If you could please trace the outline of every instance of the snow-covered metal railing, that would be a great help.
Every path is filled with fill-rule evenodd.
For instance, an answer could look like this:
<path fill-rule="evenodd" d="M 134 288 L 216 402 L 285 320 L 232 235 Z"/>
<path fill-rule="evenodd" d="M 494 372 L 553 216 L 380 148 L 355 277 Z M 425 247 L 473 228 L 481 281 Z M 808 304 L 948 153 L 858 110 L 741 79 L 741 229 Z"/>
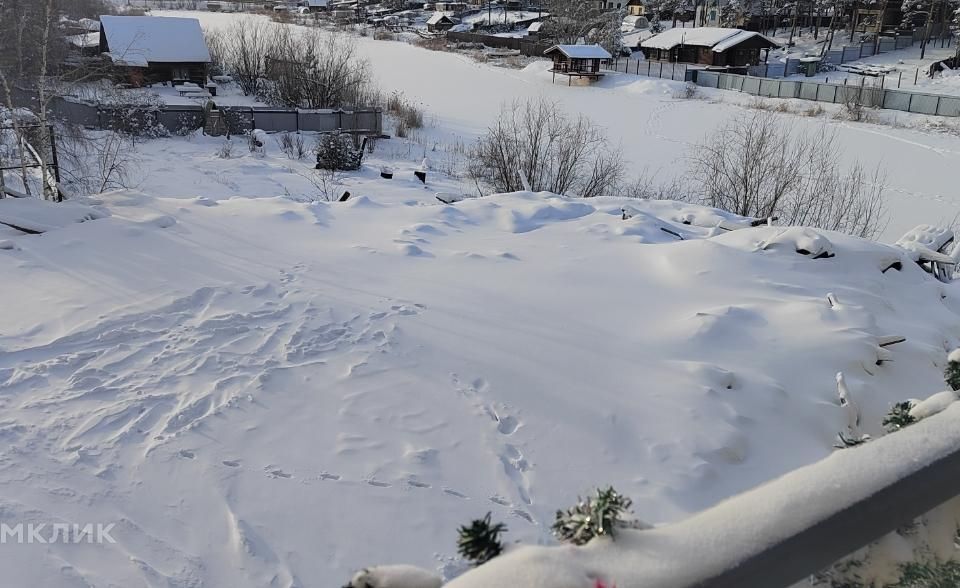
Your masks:
<path fill-rule="evenodd" d="M 522 586 L 526 588 L 590 588 L 601 586 L 623 588 L 699 588 L 788 587 L 820 571 L 853 552 L 906 525 L 944 503 L 960 495 L 960 403 L 954 403 L 945 410 L 897 432 L 853 448 L 840 450 L 823 460 L 730 499 L 678 523 L 640 531 L 624 529 L 613 539 L 598 539 L 585 546 L 531 546 L 514 549 L 450 582 L 448 588 L 486 588 L 494 586 Z"/>

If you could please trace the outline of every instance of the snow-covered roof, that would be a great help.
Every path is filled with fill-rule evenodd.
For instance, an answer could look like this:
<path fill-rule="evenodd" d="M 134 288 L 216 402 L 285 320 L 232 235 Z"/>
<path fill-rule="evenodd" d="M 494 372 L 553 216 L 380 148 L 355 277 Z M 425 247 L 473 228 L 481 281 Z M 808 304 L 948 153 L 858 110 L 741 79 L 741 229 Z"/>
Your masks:
<path fill-rule="evenodd" d="M 100 32 L 93 32 L 91 33 L 76 35 L 72 35 L 65 37 L 66 41 L 73 46 L 80 48 L 84 48 L 99 47 Z"/>
<path fill-rule="evenodd" d="M 445 20 L 449 22 L 457 22 L 452 17 L 442 12 L 435 12 L 427 21 L 427 25 L 435 25 Z"/>
<path fill-rule="evenodd" d="M 315 7 L 325 7 L 329 4 L 329 0 L 300 0 L 299 4 L 302 6 Z"/>
<path fill-rule="evenodd" d="M 536 33 L 541 31 L 543 25 L 543 21 L 537 21 L 530 24 L 527 30 L 530 33 Z"/>
<path fill-rule="evenodd" d="M 763 38 L 773 46 L 780 46 L 770 39 L 755 32 L 731 28 L 705 27 L 696 27 L 694 28 L 675 28 L 667 30 L 641 43 L 641 47 L 668 50 L 680 45 L 688 45 L 706 47 L 711 47 L 716 52 L 721 52 L 746 40 L 756 36 Z"/>
<path fill-rule="evenodd" d="M 101 16 L 101 23 L 107 42 L 110 54 L 114 62 L 130 65 L 144 66 L 149 62 L 166 63 L 210 63 L 210 57 L 198 19 L 190 18 L 157 17 L 147 16 Z"/>
<path fill-rule="evenodd" d="M 612 55 L 599 45 L 556 45 L 543 52 L 547 55 L 557 51 L 572 59 L 611 59 Z"/>
<path fill-rule="evenodd" d="M 751 31 L 741 31 L 737 34 L 732 36 L 720 42 L 713 46 L 713 52 L 722 52 L 747 40 L 754 37 L 760 37 L 766 40 L 773 46 L 778 46 L 775 42 L 757 32 Z"/>

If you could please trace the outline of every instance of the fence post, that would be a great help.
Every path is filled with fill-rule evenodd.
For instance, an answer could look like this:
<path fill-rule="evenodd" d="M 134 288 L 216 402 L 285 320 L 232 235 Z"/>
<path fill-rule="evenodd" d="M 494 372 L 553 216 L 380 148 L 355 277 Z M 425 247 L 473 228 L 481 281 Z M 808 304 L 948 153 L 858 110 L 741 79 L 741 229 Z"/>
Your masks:
<path fill-rule="evenodd" d="M 663 67 L 663 62 L 660 62 L 660 71 L 658 77 L 662 79 Z"/>
<path fill-rule="evenodd" d="M 941 100 L 941 96 L 938 95 L 937 98 L 937 102 L 934 114 L 937 115 L 939 115 L 939 111 Z"/>
<path fill-rule="evenodd" d="M 899 89 L 901 86 L 902 75 L 902 71 L 900 71 L 898 75 L 898 79 L 897 88 Z"/>
<path fill-rule="evenodd" d="M 915 71 L 915 78 L 914 85 L 917 85 L 919 70 L 919 68 L 918 67 Z"/>
<path fill-rule="evenodd" d="M 638 76 L 640 75 L 639 71 L 641 62 L 638 60 L 637 59 L 636 75 Z"/>
<path fill-rule="evenodd" d="M 650 77 L 651 72 L 652 62 L 650 61 L 648 61 L 648 71 L 647 76 Z"/>
<path fill-rule="evenodd" d="M 908 107 L 907 112 L 912 112 L 912 101 L 913 95 L 912 91 L 909 95 L 908 103 Z"/>

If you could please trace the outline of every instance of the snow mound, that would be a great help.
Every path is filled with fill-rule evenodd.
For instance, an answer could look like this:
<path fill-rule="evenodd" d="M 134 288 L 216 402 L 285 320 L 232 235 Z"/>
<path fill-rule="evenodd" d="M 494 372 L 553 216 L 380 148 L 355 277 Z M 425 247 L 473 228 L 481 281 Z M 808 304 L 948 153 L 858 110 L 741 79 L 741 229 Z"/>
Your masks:
<path fill-rule="evenodd" d="M 5 198 L 0 200 L 0 223 L 9 225 L 30 231 L 41 233 L 65 227 L 71 224 L 104 218 L 109 215 L 101 209 L 73 202 L 54 203 L 34 198 Z"/>
<path fill-rule="evenodd" d="M 443 580 L 438 576 L 425 570 L 410 565 L 387 565 L 368 568 L 357 573 L 345 588 L 440 588 Z"/>
<path fill-rule="evenodd" d="M 793 227 L 780 231 L 775 235 L 761 242 L 759 246 L 760 250 L 790 250 L 805 256 L 809 256 L 814 259 L 830 258 L 835 256 L 833 245 L 823 234 L 814 229 L 797 227 Z"/>
<path fill-rule="evenodd" d="M 509 525 L 509 542 L 548 543 L 554 513 L 598 485 L 611 484 L 633 500 L 636 517 L 662 527 L 830 454 L 850 415 L 837 403 L 836 373 L 843 372 L 867 435 L 880 436 L 884 414 L 909 391 L 942 389 L 944 325 L 957 325 L 960 309 L 958 286 L 938 282 L 913 263 L 883 274 L 879 261 L 903 253 L 893 247 L 827 232 L 835 260 L 815 263 L 794 253 L 803 231 L 781 244 L 786 253 L 757 254 L 757 246 L 788 230 L 781 227 L 721 228 L 747 220 L 690 204 L 605 197 L 584 200 L 521 192 L 440 204 L 431 190 L 375 180 L 350 186 L 360 203 L 305 203 L 277 197 L 218 197 L 216 206 L 128 191 L 100 195 L 106 222 L 68 223 L 46 237 L 0 234 L 24 252 L 0 255 L 5 300 L 0 347 L 0 434 L 8 467 L 0 468 L 1 508 L 10 520 L 116 523 L 122 540 L 90 550 L 0 550 L 9 586 L 60 586 L 66 573 L 89 585 L 326 585 L 386 558 L 454 574 L 456 527 L 487 513 Z M 543 558 L 545 567 L 585 579 L 582 556 L 593 546 Z M 887 347 L 879 366 L 878 340 L 894 334 L 906 340 Z M 484 586 L 536 586 L 523 575 Z M 149 223 L 166 216 L 177 223 L 164 231 Z"/>
<path fill-rule="evenodd" d="M 521 200 L 509 209 L 500 212 L 500 227 L 504 230 L 514 233 L 524 233 L 533 231 L 551 223 L 576 219 L 591 214 L 596 209 L 582 201 L 576 201 L 545 193 L 521 192 L 505 196 Z"/>
<path fill-rule="evenodd" d="M 919 420 L 927 418 L 943 411 L 960 398 L 956 391 L 949 390 L 937 393 L 932 395 L 926 399 L 916 403 L 910 408 L 910 415 Z"/>

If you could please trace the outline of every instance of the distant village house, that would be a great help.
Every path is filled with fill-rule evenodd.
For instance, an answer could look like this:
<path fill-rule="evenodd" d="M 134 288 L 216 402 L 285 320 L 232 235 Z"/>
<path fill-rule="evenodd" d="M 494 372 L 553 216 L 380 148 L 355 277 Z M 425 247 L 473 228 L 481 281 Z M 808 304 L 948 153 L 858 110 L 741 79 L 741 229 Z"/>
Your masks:
<path fill-rule="evenodd" d="M 640 47 L 647 59 L 674 62 L 698 64 L 723 67 L 741 67 L 759 64 L 761 51 L 765 51 L 764 62 L 770 49 L 780 47 L 777 43 L 759 33 L 729 28 L 697 27 L 695 28 L 673 28 L 641 42 Z"/>

